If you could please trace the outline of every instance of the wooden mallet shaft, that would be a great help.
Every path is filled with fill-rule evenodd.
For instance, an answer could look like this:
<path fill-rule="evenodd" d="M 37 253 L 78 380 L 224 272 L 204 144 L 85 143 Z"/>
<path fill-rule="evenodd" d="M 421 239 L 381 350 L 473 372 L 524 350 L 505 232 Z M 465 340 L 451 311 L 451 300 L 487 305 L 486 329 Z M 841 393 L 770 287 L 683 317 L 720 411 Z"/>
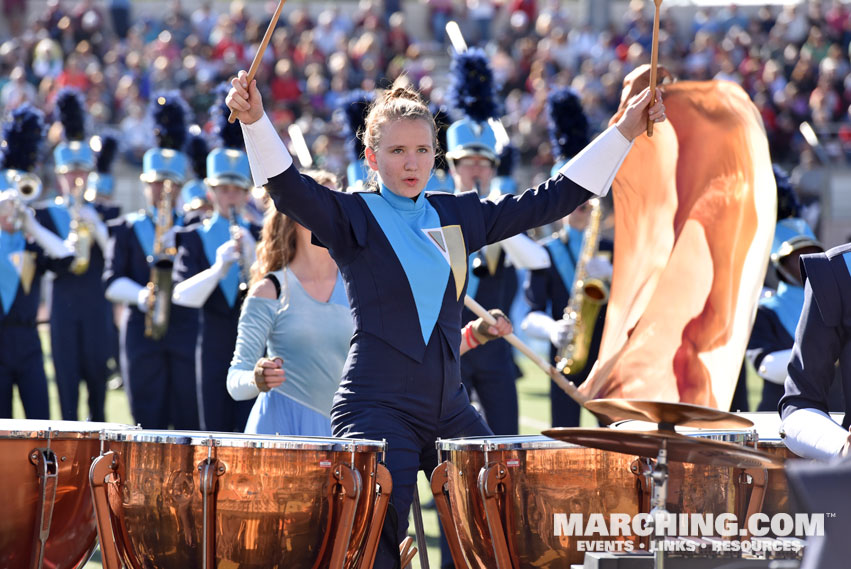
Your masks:
<path fill-rule="evenodd" d="M 272 36 L 286 0 L 279 0 L 276 10 L 268 26 L 261 43 L 254 57 L 247 76 L 247 83 L 249 87 L 255 76 Z M 235 113 L 232 109 L 228 119 L 228 123 L 234 123 L 236 119 Z"/>
<path fill-rule="evenodd" d="M 584 404 L 589 398 L 579 392 L 577 386 L 570 381 L 552 365 L 548 363 L 540 356 L 524 343 L 515 335 L 512 333 L 503 337 L 508 343 L 515 347 L 530 359 L 541 369 L 566 393 L 579 404 L 584 406 Z M 496 321 L 494 317 L 476 301 L 469 296 L 465 296 L 464 305 L 489 325 L 496 325 Z"/>

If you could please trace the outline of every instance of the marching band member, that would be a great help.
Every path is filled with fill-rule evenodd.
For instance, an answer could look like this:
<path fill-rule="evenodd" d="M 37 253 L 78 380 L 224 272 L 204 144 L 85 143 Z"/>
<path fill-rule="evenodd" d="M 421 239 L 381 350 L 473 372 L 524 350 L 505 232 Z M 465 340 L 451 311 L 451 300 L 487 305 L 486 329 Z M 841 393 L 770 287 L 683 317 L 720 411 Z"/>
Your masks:
<path fill-rule="evenodd" d="M 770 256 L 770 260 L 777 273 L 779 281 L 776 291 L 761 297 L 746 353 L 763 382 L 762 398 L 757 411 L 775 411 L 784 392 L 784 385 L 795 336 L 804 301 L 804 289 L 799 259 L 802 255 L 823 252 L 823 248 L 806 222 L 798 216 L 799 206 L 787 176 L 775 165 L 775 176 L 778 188 L 778 218 Z"/>
<path fill-rule="evenodd" d="M 173 210 L 174 200 L 184 180 L 188 160 L 180 150 L 186 138 L 186 105 L 175 92 L 155 95 L 151 104 L 159 146 L 148 150 L 143 157 L 143 172 L 141 176 L 148 208 L 110 223 L 110 243 L 104 275 L 107 297 L 110 301 L 129 305 L 121 328 L 122 368 L 125 372 L 131 409 L 135 420 L 145 428 L 199 429 L 199 422 L 195 383 L 195 349 L 198 326 L 198 310 L 172 305 L 170 283 L 174 251 L 171 227 L 180 222 Z"/>
<path fill-rule="evenodd" d="M 531 272 L 524 288 L 530 311 L 521 327 L 531 336 L 551 342 L 551 361 L 555 361 L 558 353 L 571 339 L 574 323 L 564 317 L 564 313 L 571 296 L 577 264 L 580 259 L 583 240 L 590 221 L 591 205 L 586 201 L 563 219 L 563 226 L 560 232 L 544 243 L 551 262 L 549 267 Z M 589 125 L 578 96 L 572 89 L 564 88 L 549 94 L 547 107 L 551 142 L 556 160 L 551 175 L 555 175 L 567 161 L 581 151 L 589 141 Z M 551 379 L 550 384 L 551 418 L 553 427 L 579 427 L 580 406 Z M 605 314 L 605 305 L 598 314 L 591 337 L 588 360 L 584 368 L 567 375 L 567 379 L 579 386 L 587 377 L 598 354 Z M 606 282 L 610 280 L 612 271 L 611 263 L 601 255 L 587 260 L 586 268 L 588 275 Z M 612 242 L 606 241 L 600 243 L 600 249 L 612 251 Z"/>
<path fill-rule="evenodd" d="M 837 363 L 841 374 L 845 410 L 851 409 L 851 344 L 848 340 L 851 329 L 851 303 L 848 298 L 851 287 L 851 242 L 821 253 L 805 255 L 800 258 L 800 270 L 804 283 L 804 300 L 785 381 L 785 393 L 779 403 L 785 445 L 795 453 L 806 458 L 825 460 L 841 455 L 848 455 L 851 445 L 848 428 L 851 423 L 851 413 L 846 412 L 842 426 L 836 424 L 827 413 L 834 402 L 827 398 L 835 375 Z"/>
<path fill-rule="evenodd" d="M 343 97 L 340 103 L 340 109 L 344 117 L 343 124 L 343 134 L 345 138 L 345 147 L 349 161 L 346 172 L 347 184 L 347 191 L 363 190 L 368 176 L 368 168 L 364 159 L 364 148 L 360 136 L 365 124 L 366 114 L 374 100 L 374 93 L 361 90 L 356 90 Z"/>
<path fill-rule="evenodd" d="M 53 283 L 50 317 L 51 346 L 62 416 L 66 420 L 78 420 L 79 383 L 85 381 L 88 394 L 89 419 L 104 422 L 106 383 L 109 374 L 108 359 L 113 356 L 111 343 L 107 342 L 112 324 L 112 309 L 105 297 L 101 277 L 104 266 L 104 252 L 107 248 L 108 232 L 97 205 L 88 202 L 85 195 L 89 177 L 95 167 L 94 154 L 85 135 L 85 111 L 83 98 L 77 90 L 67 88 L 60 91 L 55 101 L 65 140 L 54 148 L 55 171 L 61 195 L 48 205 L 37 209 L 36 216 L 41 224 L 72 245 L 75 257 L 69 271 L 57 274 Z"/>
<path fill-rule="evenodd" d="M 452 67 L 453 80 L 449 95 L 466 117 L 449 125 L 447 132 L 446 156 L 456 193 L 477 191 L 480 198 L 489 198 L 497 164 L 496 135 L 487 120 L 498 115 L 493 92 L 493 77 L 485 55 L 481 50 L 475 49 L 454 56 Z M 519 433 L 519 412 L 515 380 L 520 376 L 510 345 L 504 341 L 495 341 L 461 359 L 461 372 L 464 385 L 470 392 L 475 391 L 489 426 L 496 435 L 510 435 Z M 483 306 L 509 313 L 518 289 L 516 268 L 540 269 L 550 265 L 546 252 L 524 234 L 517 234 L 499 243 L 487 244 L 471 256 L 466 293 Z M 469 320 L 476 317 L 466 308 L 462 318 Z"/>
<path fill-rule="evenodd" d="M 311 243 L 311 231 L 271 207 L 267 212 L 256 263 L 252 268 L 252 285 L 240 316 L 236 348 L 228 375 L 228 390 L 235 399 L 256 399 L 246 429 L 248 433 L 317 436 L 331 436 L 331 405 L 340 380 L 353 331 L 350 307 L 341 273 L 327 249 Z M 501 318 L 497 328 L 485 329 L 479 318 L 469 327 L 475 341 L 461 343 L 461 353 L 511 331 L 509 322 Z M 337 188 L 337 182 L 333 175 L 323 170 L 304 173 L 326 187 Z M 323 350 L 314 349 L 321 343 Z"/>
<path fill-rule="evenodd" d="M 37 159 L 44 134 L 44 126 L 42 113 L 26 104 L 13 111 L 10 122 L 4 125 L 2 138 L 6 144 L 0 157 L 0 417 L 12 418 L 13 385 L 17 384 L 27 419 L 50 419 L 49 402 L 42 349 L 36 323 L 40 294 L 41 277 L 49 270 L 60 274 L 67 269 L 73 259 L 73 250 L 58 237 L 38 223 L 31 209 L 25 205 L 26 201 L 37 196 L 41 183 L 31 172 Z"/>
<path fill-rule="evenodd" d="M 353 330 L 349 304 L 340 271 L 326 249 L 311 243 L 311 232 L 290 218 L 269 207 L 257 251 L 257 262 L 252 268 L 252 286 L 240 315 L 236 347 L 227 376 L 228 391 L 235 400 L 255 400 L 245 431 L 250 433 L 316 436 L 331 436 L 331 407 L 334 393 L 339 383 Z M 306 173 L 323 186 L 336 189 L 338 183 L 332 174 L 321 170 Z"/>
<path fill-rule="evenodd" d="M 229 432 L 244 430 L 252 405 L 252 401 L 239 401 L 232 398 L 227 391 L 227 373 L 236 342 L 240 311 L 250 280 L 249 270 L 255 259 L 255 250 L 260 228 L 249 223 L 242 215 L 252 183 L 240 126 L 226 122 L 230 111 L 223 103 L 215 106 L 212 113 L 223 147 L 214 149 L 207 157 L 207 176 L 204 181 L 208 189 L 208 198 L 215 208 L 211 219 L 177 232 L 178 253 L 176 267 L 178 282 L 174 289 L 173 300 L 175 304 L 200 309 L 200 328 L 196 384 L 201 395 L 201 426 L 206 430 Z"/>
<path fill-rule="evenodd" d="M 369 113 L 364 134 L 365 156 L 371 171 L 378 176 L 376 191 L 349 194 L 333 191 L 300 174 L 264 110 L 255 80 L 248 84 L 246 71 L 240 71 L 228 96 L 228 104 L 242 124 L 255 185 L 265 185 L 277 208 L 310 230 L 315 240 L 327 248 L 341 271 L 351 306 L 355 329 L 340 384 L 332 408 L 332 430 L 335 435 L 388 441 L 386 461 L 394 482 L 391 513 L 387 516 L 387 532 L 404 536 L 418 470 L 436 467 L 435 438 L 486 435 L 492 433 L 471 404 L 461 383 L 459 353 L 462 342 L 471 340 L 460 328 L 469 253 L 523 231 L 559 219 L 595 193 L 603 194 L 635 138 L 646 129 L 649 89 L 633 100 L 623 117 L 554 178 L 519 197 L 505 196 L 493 203 L 474 194 L 422 193 L 434 165 L 436 133 L 432 114 L 416 92 L 402 88 L 391 89 L 377 98 Z M 381 541 L 375 567 L 381 569 L 399 565 L 398 538 Z M 665 120 L 659 92 L 660 102 L 651 109 L 651 120 Z"/>

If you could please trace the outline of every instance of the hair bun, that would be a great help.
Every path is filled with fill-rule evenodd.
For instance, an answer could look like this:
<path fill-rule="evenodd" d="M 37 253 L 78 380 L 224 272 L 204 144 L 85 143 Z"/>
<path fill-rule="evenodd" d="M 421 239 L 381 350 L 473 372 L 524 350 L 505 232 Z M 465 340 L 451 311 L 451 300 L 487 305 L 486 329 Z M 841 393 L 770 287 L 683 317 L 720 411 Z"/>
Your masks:
<path fill-rule="evenodd" d="M 391 89 L 385 90 L 384 97 L 385 102 L 389 102 L 396 99 L 405 99 L 420 103 L 423 102 L 420 96 L 416 91 L 409 87 L 396 87 Z"/>

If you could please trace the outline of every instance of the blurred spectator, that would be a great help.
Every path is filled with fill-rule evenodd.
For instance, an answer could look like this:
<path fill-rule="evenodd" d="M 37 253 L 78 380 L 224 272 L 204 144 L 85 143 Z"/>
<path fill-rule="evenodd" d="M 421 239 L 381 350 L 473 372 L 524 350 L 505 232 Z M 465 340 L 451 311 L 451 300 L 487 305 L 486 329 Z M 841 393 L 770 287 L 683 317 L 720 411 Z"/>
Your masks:
<path fill-rule="evenodd" d="M 0 104 L 4 114 L 10 112 L 21 105 L 28 102 L 35 104 L 37 92 L 34 86 L 27 81 L 25 70 L 23 66 L 16 66 L 10 73 L 9 80 L 0 90 Z"/>

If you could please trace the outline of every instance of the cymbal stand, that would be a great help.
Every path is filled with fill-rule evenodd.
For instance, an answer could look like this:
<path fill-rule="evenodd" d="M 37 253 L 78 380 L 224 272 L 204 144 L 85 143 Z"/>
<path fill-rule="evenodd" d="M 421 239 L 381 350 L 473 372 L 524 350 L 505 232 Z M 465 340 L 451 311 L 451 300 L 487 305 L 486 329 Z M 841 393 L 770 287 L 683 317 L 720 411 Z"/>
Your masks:
<path fill-rule="evenodd" d="M 664 569 L 664 549 L 665 537 L 663 534 L 658 540 L 656 520 L 671 515 L 666 509 L 668 473 L 666 441 L 663 441 L 663 445 L 659 450 L 655 466 L 649 476 L 653 482 L 653 486 L 650 516 L 650 524 L 653 530 L 650 543 L 656 543 L 655 554 L 655 569 Z"/>

